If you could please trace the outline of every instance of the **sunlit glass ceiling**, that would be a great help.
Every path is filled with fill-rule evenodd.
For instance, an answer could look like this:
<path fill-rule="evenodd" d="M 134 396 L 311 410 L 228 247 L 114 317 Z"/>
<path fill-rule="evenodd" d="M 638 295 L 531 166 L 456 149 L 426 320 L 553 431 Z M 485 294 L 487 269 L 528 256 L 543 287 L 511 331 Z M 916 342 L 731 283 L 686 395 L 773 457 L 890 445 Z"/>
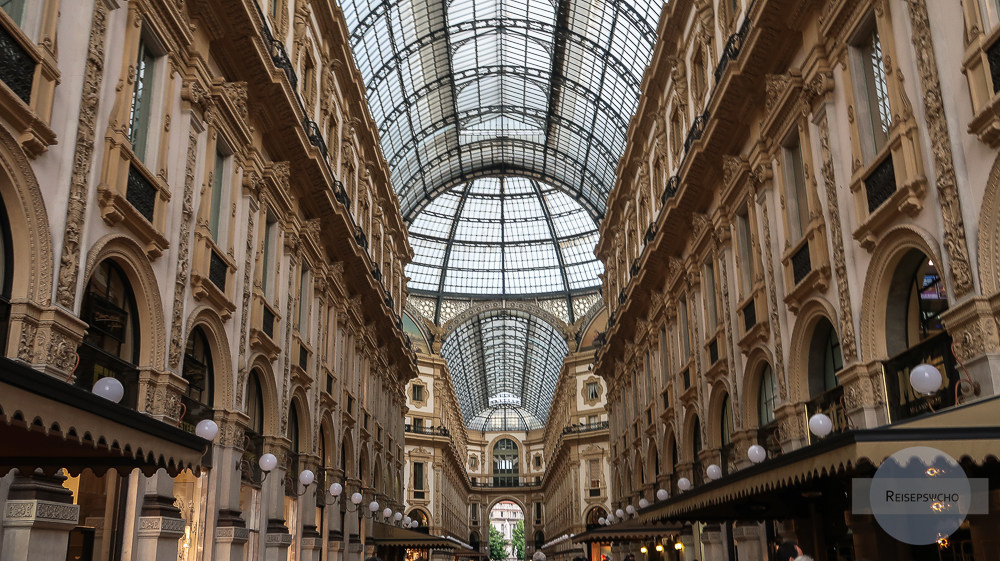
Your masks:
<path fill-rule="evenodd" d="M 479 314 L 459 326 L 445 341 L 442 347 L 442 355 L 447 362 L 463 416 L 468 426 L 476 430 L 527 430 L 541 428 L 547 420 L 558 376 L 568 348 L 560 333 L 551 325 L 531 315 L 519 311 L 499 310 Z"/>
<path fill-rule="evenodd" d="M 413 262 L 408 266 L 409 290 L 414 293 L 439 293 L 452 296 L 475 295 L 564 294 L 596 289 L 599 284 L 598 275 L 603 269 L 593 252 L 598 236 L 595 222 L 581 205 L 562 191 L 540 182 L 520 177 L 492 178 L 479 178 L 452 188 L 440 195 L 414 219 L 409 231 L 415 254 Z"/>
<path fill-rule="evenodd" d="M 450 186 L 484 175 L 511 174 L 540 178 L 578 199 L 595 217 L 603 214 L 630 119 L 636 108 L 640 82 L 656 38 L 656 28 L 662 5 L 661 1 L 507 0 L 399 0 L 392 2 L 369 0 L 342 0 L 355 58 L 367 88 L 369 102 L 406 220 L 412 220 L 417 212 Z"/>

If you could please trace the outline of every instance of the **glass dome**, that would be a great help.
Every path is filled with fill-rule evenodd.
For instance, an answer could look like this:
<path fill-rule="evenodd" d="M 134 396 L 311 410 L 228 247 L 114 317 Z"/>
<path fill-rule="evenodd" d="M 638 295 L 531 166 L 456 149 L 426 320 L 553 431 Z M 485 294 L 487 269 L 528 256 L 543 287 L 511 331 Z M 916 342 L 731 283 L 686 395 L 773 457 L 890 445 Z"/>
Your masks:
<path fill-rule="evenodd" d="M 443 193 L 415 217 L 409 229 L 410 240 L 416 256 L 405 272 L 410 277 L 409 290 L 414 293 L 459 296 L 537 295 L 578 293 L 597 289 L 603 267 L 593 253 L 599 235 L 594 220 L 581 204 L 561 190 L 539 181 L 522 177 L 483 177 L 461 184 Z"/>
<path fill-rule="evenodd" d="M 485 431 L 516 430 L 531 430 L 543 427 L 548 415 L 562 363 L 569 350 L 560 332 L 547 322 L 524 312 L 509 310 L 494 310 L 479 314 L 458 326 L 443 343 L 442 355 L 447 362 L 462 414 L 469 428 Z"/>

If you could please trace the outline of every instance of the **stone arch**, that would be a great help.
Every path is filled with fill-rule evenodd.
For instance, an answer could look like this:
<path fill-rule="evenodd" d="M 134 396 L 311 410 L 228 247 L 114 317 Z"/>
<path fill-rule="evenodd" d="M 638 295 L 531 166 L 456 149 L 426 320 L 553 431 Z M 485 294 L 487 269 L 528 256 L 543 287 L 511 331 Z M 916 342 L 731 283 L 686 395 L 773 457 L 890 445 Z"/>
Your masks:
<path fill-rule="evenodd" d="M 682 461 L 697 461 L 697 456 L 699 451 L 694 448 L 696 438 L 700 438 L 700 435 L 695 435 L 696 425 L 702 425 L 697 411 L 693 408 L 689 408 L 683 422 L 683 431 L 681 441 L 682 445 L 680 456 Z M 704 448 L 704 441 L 701 441 L 701 447 Z"/>
<path fill-rule="evenodd" d="M 860 337 L 860 360 L 864 361 L 879 360 L 887 357 L 887 348 L 885 339 L 886 325 L 886 308 L 893 275 L 902 260 L 910 250 L 918 250 L 941 265 L 938 242 L 927 231 L 912 225 L 902 225 L 889 230 L 881 239 L 872 255 L 866 277 L 862 298 Z"/>
<path fill-rule="evenodd" d="M 343 471 L 345 479 L 352 478 L 357 478 L 357 465 L 355 460 L 353 436 L 350 431 L 345 431 L 342 436 L 340 450 L 341 457 L 338 463 L 339 467 Z"/>
<path fill-rule="evenodd" d="M 773 369 L 773 359 L 769 350 L 763 347 L 756 347 L 747 357 L 744 371 L 741 397 L 742 401 L 741 410 L 743 428 L 754 428 L 758 426 L 758 410 L 756 406 L 759 395 L 760 378 L 765 366 L 769 366 Z M 775 374 L 780 385 L 780 376 L 775 370 Z"/>
<path fill-rule="evenodd" d="M 639 450 L 635 450 L 632 455 L 631 466 L 631 492 L 636 492 L 642 489 L 644 478 L 645 480 L 645 475 L 644 471 L 645 467 L 641 454 Z"/>
<path fill-rule="evenodd" d="M 658 476 L 662 472 L 659 463 L 659 448 L 657 442 L 651 438 L 648 443 L 646 453 L 645 466 L 646 480 L 646 484 L 655 483 Z"/>
<path fill-rule="evenodd" d="M 447 339 L 456 328 L 484 312 L 502 310 L 512 310 L 524 312 L 544 321 L 561 333 L 565 333 L 567 329 L 566 323 L 556 316 L 530 301 L 489 301 L 475 303 L 452 318 L 442 326 L 443 332 L 442 341 Z"/>
<path fill-rule="evenodd" d="M 484 514 L 488 517 L 496 505 L 501 502 L 511 502 L 515 504 L 520 508 L 526 520 L 530 511 L 526 507 L 524 502 L 521 498 L 513 496 L 503 496 L 492 499 L 487 508 Z"/>
<path fill-rule="evenodd" d="M 300 444 L 300 449 L 291 451 L 294 453 L 299 453 L 310 454 L 315 452 L 315 441 L 312 436 L 312 431 L 311 412 L 308 405 L 309 401 L 304 391 L 301 386 L 297 386 L 292 392 L 292 396 L 289 402 L 289 412 L 293 403 L 296 405 L 296 410 L 298 418 L 298 432 Z M 285 428 L 290 431 L 290 426 Z"/>
<path fill-rule="evenodd" d="M 383 461 L 381 454 L 376 453 L 373 465 L 372 485 L 370 486 L 378 493 L 385 493 L 385 487 L 383 479 L 384 470 L 382 465 Z"/>
<path fill-rule="evenodd" d="M 979 216 L 979 227 L 977 239 L 977 258 L 981 291 L 982 295 L 988 297 L 1000 290 L 1000 155 L 994 161 L 987 182 Z"/>
<path fill-rule="evenodd" d="M 166 329 L 161 297 L 156 276 L 142 247 L 135 240 L 120 234 L 108 234 L 99 240 L 91 249 L 88 255 L 84 277 L 84 286 L 90 278 L 96 266 L 108 259 L 119 265 L 130 283 L 135 300 L 139 324 L 150 328 L 142 330 L 143 336 L 141 340 L 138 366 L 158 369 L 162 369 L 165 363 Z"/>
<path fill-rule="evenodd" d="M 235 402 L 233 373 L 235 372 L 230 351 L 228 334 L 221 318 L 215 310 L 207 306 L 201 306 L 193 311 L 189 317 L 185 335 L 185 342 L 196 327 L 201 327 L 208 340 L 213 362 L 213 385 L 212 389 L 213 407 L 217 409 L 231 410 L 236 407 Z"/>
<path fill-rule="evenodd" d="M 825 298 L 818 297 L 809 300 L 803 304 L 796 318 L 790 338 L 788 371 L 789 381 L 789 401 L 794 402 L 809 400 L 810 348 L 814 332 L 822 320 L 828 321 L 835 331 L 839 340 L 842 335 L 836 330 L 837 322 L 837 315 L 835 309 Z"/>
<path fill-rule="evenodd" d="M 712 385 L 709 399 L 708 412 L 708 418 L 702 421 L 707 431 L 708 438 L 704 443 L 705 446 L 713 449 L 722 447 L 722 426 L 723 406 L 727 396 L 730 400 L 730 407 L 732 407 L 732 394 L 725 379 L 721 379 Z M 736 418 L 734 414 L 733 418 L 735 426 Z"/>
<path fill-rule="evenodd" d="M 664 473 L 673 474 L 676 467 L 673 460 L 673 451 L 677 443 L 676 432 L 672 422 L 669 422 L 664 430 L 662 452 L 663 450 L 662 461 L 665 468 Z"/>
<path fill-rule="evenodd" d="M 501 440 L 508 439 L 514 442 L 518 450 L 518 464 L 516 472 L 522 474 L 527 472 L 527 459 L 525 456 L 525 447 L 521 440 L 512 434 L 507 433 L 503 433 L 496 436 L 489 442 L 487 447 L 488 457 L 488 464 L 492 472 L 494 463 L 493 462 L 494 446 Z"/>
<path fill-rule="evenodd" d="M 420 514 L 425 523 L 420 525 L 422 526 L 429 527 L 433 525 L 433 520 L 431 514 L 428 509 L 418 506 L 410 508 L 411 509 L 405 515 L 410 516 L 411 520 L 419 520 L 419 518 L 413 515 Z"/>
<path fill-rule="evenodd" d="M 328 469 L 333 469 L 337 462 L 336 435 L 335 425 L 332 421 L 332 412 L 325 408 L 320 414 L 321 419 L 319 425 L 319 431 L 316 438 L 317 448 L 316 452 L 319 457 L 319 465 Z"/>
<path fill-rule="evenodd" d="M 29 160 L 22 150 L 18 141 L 0 126 L 0 194 L 7 211 L 13 247 L 18 248 L 27 248 L 27 252 L 15 252 L 15 262 L 11 290 L 11 301 L 25 300 L 44 307 L 51 303 L 54 261 L 50 227 L 43 197 Z M 78 256 L 64 256 L 60 274 L 65 275 L 76 272 Z M 67 224 L 66 241 L 79 245 L 81 224 Z M 69 288 L 75 293 L 79 287 L 78 281 Z M 70 207 L 81 202 L 71 199 Z"/>
<path fill-rule="evenodd" d="M 259 353 L 251 357 L 247 371 L 248 378 L 251 372 L 257 369 L 262 397 L 264 418 L 263 427 L 265 435 L 278 435 L 279 431 L 279 403 L 278 394 L 271 365 L 267 358 Z M 246 395 L 242 396 L 245 413 L 247 405 Z M 249 385 L 244 383 L 244 394 Z"/>
<path fill-rule="evenodd" d="M 373 487 L 371 484 L 371 463 L 368 451 L 367 446 L 362 446 L 358 459 L 358 468 L 357 477 L 362 483 L 363 488 L 366 484 Z"/>

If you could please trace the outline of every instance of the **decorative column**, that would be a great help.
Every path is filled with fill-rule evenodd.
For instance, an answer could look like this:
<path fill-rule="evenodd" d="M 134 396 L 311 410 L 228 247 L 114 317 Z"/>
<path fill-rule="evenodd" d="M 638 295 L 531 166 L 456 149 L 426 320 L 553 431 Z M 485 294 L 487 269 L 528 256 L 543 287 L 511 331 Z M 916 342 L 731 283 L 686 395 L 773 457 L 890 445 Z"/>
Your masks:
<path fill-rule="evenodd" d="M 269 449 L 278 459 L 277 467 L 271 471 L 263 482 L 261 492 L 262 515 L 266 520 L 264 544 L 264 561 L 287 561 L 288 549 L 291 544 L 292 537 L 285 525 L 283 514 L 284 482 L 287 451 L 274 443 L 272 437 L 268 437 L 264 449 Z"/>
<path fill-rule="evenodd" d="M 136 554 L 138 559 L 154 561 L 176 561 L 178 554 L 178 541 L 184 534 L 185 522 L 180 513 L 180 509 L 174 505 L 175 499 L 173 495 L 173 481 L 165 471 L 161 470 L 149 478 L 145 478 L 144 493 L 136 538 Z"/>
<path fill-rule="evenodd" d="M 3 514 L 4 541 L 0 557 L 5 561 L 36 561 L 66 558 L 69 534 L 77 525 L 80 506 L 72 504 L 72 492 L 62 486 L 63 476 L 51 477 L 35 474 L 27 476 L 17 475 L 11 485 Z"/>
<path fill-rule="evenodd" d="M 703 528 L 700 536 L 705 559 L 715 559 L 722 560 L 727 558 L 723 538 L 721 527 L 717 524 L 713 525 L 707 525 Z"/>
<path fill-rule="evenodd" d="M 737 549 L 737 556 L 739 561 L 768 561 L 769 557 L 766 551 L 766 546 L 764 532 L 760 523 L 739 523 L 734 525 L 733 530 L 733 534 Z"/>
<path fill-rule="evenodd" d="M 216 495 L 218 515 L 215 521 L 214 534 L 214 559 L 221 561 L 243 561 L 245 545 L 249 540 L 249 531 L 240 509 L 241 476 L 243 471 L 239 468 L 243 453 L 244 433 L 242 426 L 237 420 L 242 414 L 222 412 L 216 414 L 216 421 L 221 428 L 220 437 L 213 450 L 212 457 L 213 468 L 209 476 L 211 487 L 217 490 Z"/>

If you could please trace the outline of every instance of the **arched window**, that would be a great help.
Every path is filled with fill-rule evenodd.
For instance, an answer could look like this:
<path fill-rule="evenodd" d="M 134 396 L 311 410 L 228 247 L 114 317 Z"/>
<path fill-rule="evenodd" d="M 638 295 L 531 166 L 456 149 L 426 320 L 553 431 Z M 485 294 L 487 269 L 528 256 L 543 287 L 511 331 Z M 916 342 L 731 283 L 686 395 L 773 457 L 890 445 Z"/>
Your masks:
<path fill-rule="evenodd" d="M 775 420 L 774 410 L 777 398 L 777 382 L 773 371 L 770 365 L 765 365 L 760 377 L 760 381 L 758 395 L 758 426 L 763 426 L 769 424 Z"/>
<path fill-rule="evenodd" d="M 85 289 L 80 318 L 88 324 L 88 328 L 78 352 L 80 361 L 77 371 L 77 385 L 90 389 L 99 378 L 112 375 L 120 380 L 125 388 L 125 394 L 120 403 L 134 408 L 137 404 L 138 386 L 138 375 L 135 366 L 139 358 L 140 333 L 138 324 L 135 299 L 129 281 L 120 267 L 111 260 L 105 260 L 96 266 Z"/>
<path fill-rule="evenodd" d="M 213 362 L 208 340 L 202 328 L 198 326 L 193 329 L 188 339 L 185 351 L 182 374 L 188 385 L 186 392 L 182 397 L 182 402 L 185 406 L 185 411 L 182 420 L 182 427 L 189 431 L 193 431 L 195 426 L 200 420 L 212 418 L 212 406 Z"/>
<path fill-rule="evenodd" d="M 10 228 L 6 208 L 0 196 L 0 350 L 6 350 L 9 326 L 10 306 L 14 265 L 13 260 L 14 254 Z"/>
<path fill-rule="evenodd" d="M 725 474 L 730 474 L 735 467 L 735 448 L 732 440 L 732 436 L 734 429 L 734 422 L 733 411 L 730 397 L 728 393 L 723 396 L 720 423 L 720 441 L 721 447 L 720 456 L 721 462 L 720 466 Z M 732 461 L 733 465 L 729 466 Z"/>
<path fill-rule="evenodd" d="M 597 506 L 589 510 L 586 519 L 586 525 L 588 530 L 596 528 L 600 526 L 599 518 L 606 518 L 607 512 L 604 508 Z"/>
<path fill-rule="evenodd" d="M 910 250 L 900 261 L 893 275 L 887 302 L 886 317 L 886 347 L 888 356 L 894 356 L 915 345 L 940 333 L 944 330 L 941 318 L 942 313 L 948 309 L 948 297 L 945 284 L 938 271 L 936 264 L 923 253 L 918 250 Z"/>
<path fill-rule="evenodd" d="M 300 451 L 299 419 L 296 402 L 292 401 L 289 411 L 287 422 L 288 426 L 287 435 L 291 443 L 290 452 L 288 456 L 285 481 L 285 492 L 286 496 L 293 497 L 297 496 L 297 484 L 299 471 L 298 466 L 299 466 L 298 455 Z"/>
<path fill-rule="evenodd" d="M 478 532 L 472 532 L 470 535 L 470 539 L 469 541 L 470 545 L 474 551 L 480 551 L 480 537 Z"/>
<path fill-rule="evenodd" d="M 811 397 L 818 396 L 838 386 L 837 372 L 843 368 L 843 361 L 838 334 L 831 323 L 824 318 L 819 320 L 814 330 L 809 353 L 809 392 Z"/>
<path fill-rule="evenodd" d="M 734 423 L 733 414 L 730 397 L 727 393 L 723 398 L 722 405 L 720 429 L 720 442 L 723 447 L 732 444 L 732 434 L 734 430 Z"/>
<path fill-rule="evenodd" d="M 518 481 L 519 464 L 518 447 L 514 441 L 508 438 L 504 438 L 496 442 L 493 448 L 493 462 L 494 486 L 498 487 L 503 486 L 516 486 Z"/>
<path fill-rule="evenodd" d="M 248 375 L 245 406 L 247 415 L 249 419 L 245 434 L 247 446 L 244 452 L 241 462 L 241 470 L 244 481 L 259 484 L 261 477 L 258 462 L 263 452 L 264 410 L 262 391 L 259 378 L 260 372 L 256 368 Z"/>

